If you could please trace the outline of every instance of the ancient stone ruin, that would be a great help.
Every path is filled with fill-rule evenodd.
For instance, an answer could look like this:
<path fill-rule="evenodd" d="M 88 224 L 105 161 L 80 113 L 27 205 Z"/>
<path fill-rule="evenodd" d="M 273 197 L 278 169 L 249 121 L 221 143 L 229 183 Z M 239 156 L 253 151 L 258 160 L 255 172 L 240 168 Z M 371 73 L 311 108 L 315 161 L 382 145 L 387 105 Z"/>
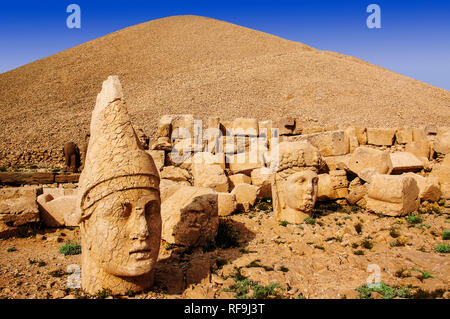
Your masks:
<path fill-rule="evenodd" d="M 212 116 L 205 124 L 188 114 L 174 114 L 161 117 L 156 136 L 148 137 L 143 129 L 135 130 L 131 124 L 118 76 L 111 76 L 104 82 L 92 114 L 88 143 L 83 148 L 81 174 L 61 174 L 57 172 L 0 172 L 0 233 L 1 238 L 15 236 L 15 231 L 27 224 L 41 222 L 48 227 L 79 227 L 81 234 L 82 256 L 82 289 L 91 294 L 107 288 L 114 294 L 142 291 L 152 286 L 155 278 L 155 269 L 161 241 L 174 247 L 205 247 L 218 235 L 220 220 L 233 215 L 249 213 L 260 200 L 271 199 L 273 206 L 271 216 L 277 223 L 300 224 L 312 216 L 317 203 L 336 203 L 364 210 L 368 214 L 396 217 L 405 216 L 418 210 L 421 204 L 438 202 L 445 207 L 450 206 L 450 128 L 430 126 L 420 128 L 302 127 L 298 119 L 289 117 L 276 120 L 259 121 L 251 118 L 237 118 L 229 122 Z"/>

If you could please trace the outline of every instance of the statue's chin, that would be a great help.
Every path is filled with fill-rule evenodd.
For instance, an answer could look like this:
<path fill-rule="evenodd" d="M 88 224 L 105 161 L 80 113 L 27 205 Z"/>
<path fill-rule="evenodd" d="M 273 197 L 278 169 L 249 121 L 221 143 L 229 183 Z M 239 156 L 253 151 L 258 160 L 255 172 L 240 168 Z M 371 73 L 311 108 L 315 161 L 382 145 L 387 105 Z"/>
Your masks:
<path fill-rule="evenodd" d="M 116 276 L 121 277 L 135 277 L 144 275 L 150 273 L 153 269 L 155 264 L 154 259 L 149 259 L 147 260 L 130 262 L 125 265 L 110 264 L 104 269 L 109 273 Z"/>

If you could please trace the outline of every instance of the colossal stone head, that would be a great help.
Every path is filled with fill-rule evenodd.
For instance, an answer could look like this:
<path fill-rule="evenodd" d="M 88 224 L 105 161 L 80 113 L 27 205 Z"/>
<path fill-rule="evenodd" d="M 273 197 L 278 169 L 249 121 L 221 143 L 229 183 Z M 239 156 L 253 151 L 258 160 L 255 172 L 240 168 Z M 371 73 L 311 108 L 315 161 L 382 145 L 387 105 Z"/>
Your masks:
<path fill-rule="evenodd" d="M 322 164 L 322 159 L 317 149 L 308 142 L 304 141 L 300 142 L 281 142 L 275 153 L 278 159 L 277 168 L 272 180 L 272 191 L 274 210 L 275 215 L 279 221 L 287 221 L 291 223 L 301 223 L 307 217 L 309 217 L 316 202 L 318 191 L 318 177 L 317 173 L 319 168 Z"/>
<path fill-rule="evenodd" d="M 161 235 L 161 226 L 159 182 L 159 175 L 153 160 L 150 155 L 143 150 L 133 128 L 123 99 L 122 88 L 117 76 L 111 76 L 104 82 L 92 115 L 91 126 L 91 135 L 86 160 L 86 164 L 79 181 L 78 211 L 82 241 L 82 288 L 89 293 L 95 293 L 102 289 L 109 289 L 116 294 L 142 290 L 152 285 L 154 269 L 158 257 Z"/>
<path fill-rule="evenodd" d="M 287 207 L 291 209 L 303 212 L 310 212 L 313 208 L 315 204 L 317 198 L 318 188 L 318 175 L 312 171 L 308 170 L 295 173 L 288 177 L 285 183 L 284 188 L 285 202 Z"/>

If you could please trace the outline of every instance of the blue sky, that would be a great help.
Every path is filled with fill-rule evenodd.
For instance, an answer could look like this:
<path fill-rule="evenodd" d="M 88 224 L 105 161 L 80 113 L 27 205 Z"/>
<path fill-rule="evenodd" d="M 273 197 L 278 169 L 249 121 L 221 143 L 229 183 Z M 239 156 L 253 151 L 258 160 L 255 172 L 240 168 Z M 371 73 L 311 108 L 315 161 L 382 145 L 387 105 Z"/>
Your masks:
<path fill-rule="evenodd" d="M 353 0 L 334 1 L 328 0 L 275 0 L 271 1 L 261 0 L 252 1 L 248 0 L 170 1 L 129 0 L 125 1 L 87 0 L 17 1 L 3 1 L 0 5 L 0 39 L 2 46 L 0 53 L 0 72 L 4 72 L 126 27 L 147 21 L 172 15 L 193 14 L 219 19 L 279 36 L 291 40 L 301 42 L 321 50 L 330 50 L 357 57 L 407 76 L 450 90 L 450 0 L 419 1 L 411 0 L 373 0 L 369 1 Z M 81 7 L 82 29 L 67 29 L 66 24 L 66 7 L 73 2 Z M 369 29 L 366 25 L 367 16 L 366 7 L 372 3 L 378 4 L 381 9 L 381 29 Z"/>

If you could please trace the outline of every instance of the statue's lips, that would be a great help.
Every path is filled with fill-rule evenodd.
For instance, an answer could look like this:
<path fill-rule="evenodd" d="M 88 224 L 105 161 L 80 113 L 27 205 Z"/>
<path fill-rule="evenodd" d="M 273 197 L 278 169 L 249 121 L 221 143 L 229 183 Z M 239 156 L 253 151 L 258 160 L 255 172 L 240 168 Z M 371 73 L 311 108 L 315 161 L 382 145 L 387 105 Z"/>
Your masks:
<path fill-rule="evenodd" d="M 130 256 L 133 256 L 136 260 L 149 259 L 151 256 L 151 249 L 148 247 L 144 247 L 146 248 L 139 248 L 132 250 L 129 252 Z"/>

